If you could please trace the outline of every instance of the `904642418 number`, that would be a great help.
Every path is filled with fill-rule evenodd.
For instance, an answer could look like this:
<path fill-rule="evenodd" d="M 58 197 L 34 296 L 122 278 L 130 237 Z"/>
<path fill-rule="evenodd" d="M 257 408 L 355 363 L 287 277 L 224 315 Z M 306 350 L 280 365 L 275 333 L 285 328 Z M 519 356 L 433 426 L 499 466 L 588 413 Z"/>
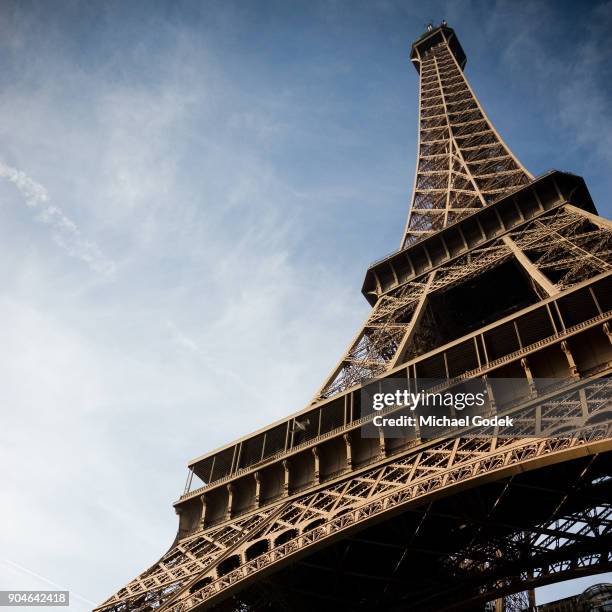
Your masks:
<path fill-rule="evenodd" d="M 69 606 L 69 591 L 57 590 L 0 590 L 0 607 L 5 606 Z"/>

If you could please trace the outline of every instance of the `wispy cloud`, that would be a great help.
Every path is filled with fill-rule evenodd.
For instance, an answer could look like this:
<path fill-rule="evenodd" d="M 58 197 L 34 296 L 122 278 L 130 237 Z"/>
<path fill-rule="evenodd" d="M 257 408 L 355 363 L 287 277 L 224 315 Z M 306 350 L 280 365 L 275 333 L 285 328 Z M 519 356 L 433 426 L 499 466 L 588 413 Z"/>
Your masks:
<path fill-rule="evenodd" d="M 62 585 L 60 585 L 53 581 L 14 562 L 10 560 L 6 559 L 3 562 L 22 573 L 32 577 L 38 581 L 55 588 L 59 590 L 68 590 L 70 593 L 70 598 L 75 597 L 86 604 L 88 604 L 95 607 L 96 603 Z"/>
<path fill-rule="evenodd" d="M 36 217 L 37 221 L 51 228 L 54 242 L 71 256 L 84 262 L 94 271 L 105 276 L 111 276 L 116 268 L 113 261 L 106 257 L 96 243 L 85 239 L 76 223 L 72 220 L 58 207 L 50 203 L 51 199 L 47 190 L 44 186 L 34 180 L 23 171 L 0 162 L 0 176 L 14 184 L 21 195 L 25 204 L 30 208 L 40 210 Z"/>
<path fill-rule="evenodd" d="M 218 379 L 217 383 L 222 386 L 226 385 L 228 380 L 237 385 L 250 395 L 258 398 L 265 402 L 267 398 L 254 387 L 246 384 L 244 378 L 240 376 L 239 372 L 226 365 L 226 356 L 219 353 L 215 354 L 214 350 L 207 350 L 201 346 L 194 338 L 189 336 L 178 327 L 174 321 L 167 321 L 166 324 L 173 340 L 179 347 L 195 355 L 206 364 L 206 366 Z"/>
<path fill-rule="evenodd" d="M 28 206 L 34 208 L 49 201 L 49 196 L 45 187 L 36 182 L 27 175 L 24 172 L 0 162 L 0 176 L 8 180 L 14 184 L 23 196 L 25 202 Z"/>

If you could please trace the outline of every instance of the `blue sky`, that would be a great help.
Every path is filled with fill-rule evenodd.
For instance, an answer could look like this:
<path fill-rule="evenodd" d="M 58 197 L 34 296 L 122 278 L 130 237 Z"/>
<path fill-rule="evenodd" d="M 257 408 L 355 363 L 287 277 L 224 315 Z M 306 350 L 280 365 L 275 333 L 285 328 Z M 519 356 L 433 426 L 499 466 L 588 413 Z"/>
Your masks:
<path fill-rule="evenodd" d="M 516 155 L 536 175 L 555 167 L 584 176 L 601 213 L 610 217 L 612 181 L 611 2 L 357 2 L 2 2 L 0 3 L 0 326 L 2 390 L 0 548 L 0 587 L 40 589 L 51 582 L 73 590 L 73 611 L 90 608 L 160 556 L 173 539 L 177 523 L 170 504 L 181 493 L 187 460 L 304 406 L 343 351 L 368 311 L 359 291 L 367 263 L 398 247 L 410 197 L 416 155 L 417 75 L 408 60 L 409 46 L 431 20 L 445 19 L 455 28 L 468 56 L 466 73 L 491 119 Z"/>

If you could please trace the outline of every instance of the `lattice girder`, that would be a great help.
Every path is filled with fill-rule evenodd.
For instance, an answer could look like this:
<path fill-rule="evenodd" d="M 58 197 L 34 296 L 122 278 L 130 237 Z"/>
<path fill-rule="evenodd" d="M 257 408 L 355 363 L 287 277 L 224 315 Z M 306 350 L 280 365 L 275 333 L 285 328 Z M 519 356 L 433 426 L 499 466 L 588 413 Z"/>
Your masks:
<path fill-rule="evenodd" d="M 356 471 L 311 493 L 280 500 L 244 517 L 238 517 L 184 538 L 155 565 L 102 605 L 99 610 L 118 612 L 126 610 L 145 612 L 152 605 L 176 612 L 192 608 L 210 597 L 215 597 L 238 582 L 249 577 L 252 571 L 266 567 L 271 563 L 282 562 L 290 555 L 306 549 L 322 539 L 337 537 L 345 529 L 351 529 L 401 505 L 415 502 L 444 489 L 449 494 L 456 488 L 494 473 L 501 477 L 517 465 L 522 470 L 529 469 L 530 462 L 563 460 L 563 453 L 576 457 L 582 447 L 592 453 L 612 448 L 611 426 L 609 421 L 582 430 L 579 435 L 565 438 L 516 438 L 467 437 L 434 441 L 427 444 L 414 444 L 412 449 L 397 456 L 380 457 L 380 465 Z M 587 401 L 589 418 L 596 421 L 610 410 L 610 380 L 603 379 L 589 387 Z M 573 391 L 549 400 L 542 422 L 548 421 L 553 429 L 564 419 L 572 419 L 572 413 L 566 409 L 567 403 L 581 402 Z M 241 557 L 241 566 L 227 575 L 215 577 L 220 561 L 237 554 Z M 268 552 L 251 562 L 244 557 L 246 551 L 263 538 L 269 542 Z M 273 547 L 283 533 L 293 533 L 292 538 Z M 532 423 L 535 417 L 533 411 L 521 409 Z M 191 589 L 201 583 L 203 588 Z M 309 529 L 318 520 L 316 528 Z"/>
<path fill-rule="evenodd" d="M 456 220 L 458 214 L 452 214 L 456 204 L 447 197 L 444 204 L 446 215 L 433 218 L 424 216 L 420 211 L 419 201 L 425 192 L 461 190 L 472 195 L 471 205 L 460 208 L 484 206 L 498 198 L 510 189 L 527 183 L 531 176 L 512 154 L 493 128 L 467 81 L 446 39 L 417 58 L 420 82 L 419 154 L 412 202 L 402 246 L 408 245 Z M 483 165 L 482 160 L 491 160 Z M 435 162 L 430 158 L 435 155 Z"/>
<path fill-rule="evenodd" d="M 597 225 L 582 210 L 564 205 L 506 234 L 526 256 L 533 269 L 543 274 L 557 290 L 567 289 L 612 268 L 612 226 L 608 224 Z M 406 334 L 413 332 L 413 322 L 417 314 L 417 305 L 425 290 L 426 283 L 424 279 L 403 284 L 382 296 L 373 309 L 356 340 L 319 393 L 319 397 L 329 397 L 382 374 L 398 363 L 398 349 L 405 344 Z M 511 250 L 501 238 L 472 250 L 467 254 L 437 268 L 427 293 L 428 298 L 436 291 L 445 290 L 487 271 L 513 257 Z M 373 323 L 380 324 L 374 336 L 368 328 Z"/>

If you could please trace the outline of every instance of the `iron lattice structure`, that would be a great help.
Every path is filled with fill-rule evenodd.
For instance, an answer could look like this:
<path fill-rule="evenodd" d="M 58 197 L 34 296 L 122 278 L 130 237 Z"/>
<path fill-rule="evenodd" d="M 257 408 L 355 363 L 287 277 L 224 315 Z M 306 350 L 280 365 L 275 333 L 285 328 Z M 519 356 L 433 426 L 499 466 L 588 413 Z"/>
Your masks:
<path fill-rule="evenodd" d="M 420 75 L 420 91 L 419 150 L 412 201 L 402 245 L 407 246 L 487 205 L 509 190 L 526 184 L 533 178 L 514 156 L 492 126 L 463 73 L 466 58 L 453 32 L 449 30 L 439 30 L 437 39 L 422 54 L 416 51 L 412 58 Z"/>
<path fill-rule="evenodd" d="M 180 518 L 176 540 L 160 560 L 95 609 L 99 612 L 221 610 L 309 610 L 315 605 L 341 610 L 517 610 L 533 608 L 533 588 L 559 580 L 612 569 L 611 447 L 612 293 L 612 223 L 598 216 L 582 178 L 555 170 L 534 179 L 521 165 L 494 130 L 463 74 L 465 55 L 452 29 L 444 25 L 429 30 L 412 45 L 412 59 L 420 76 L 419 152 L 412 204 L 400 250 L 369 267 L 362 290 L 373 311 L 310 405 L 296 414 L 190 462 L 186 490 L 174 506 Z M 375 379 L 391 378 L 412 382 L 425 378 L 442 379 L 449 388 L 473 379 L 514 378 L 515 384 L 509 397 L 491 389 L 490 412 L 513 416 L 516 426 L 511 437 L 485 429 L 454 432 L 436 438 L 363 436 L 361 431 L 373 418 L 362 406 L 361 390 Z M 194 475 L 204 484 L 193 489 Z"/>

